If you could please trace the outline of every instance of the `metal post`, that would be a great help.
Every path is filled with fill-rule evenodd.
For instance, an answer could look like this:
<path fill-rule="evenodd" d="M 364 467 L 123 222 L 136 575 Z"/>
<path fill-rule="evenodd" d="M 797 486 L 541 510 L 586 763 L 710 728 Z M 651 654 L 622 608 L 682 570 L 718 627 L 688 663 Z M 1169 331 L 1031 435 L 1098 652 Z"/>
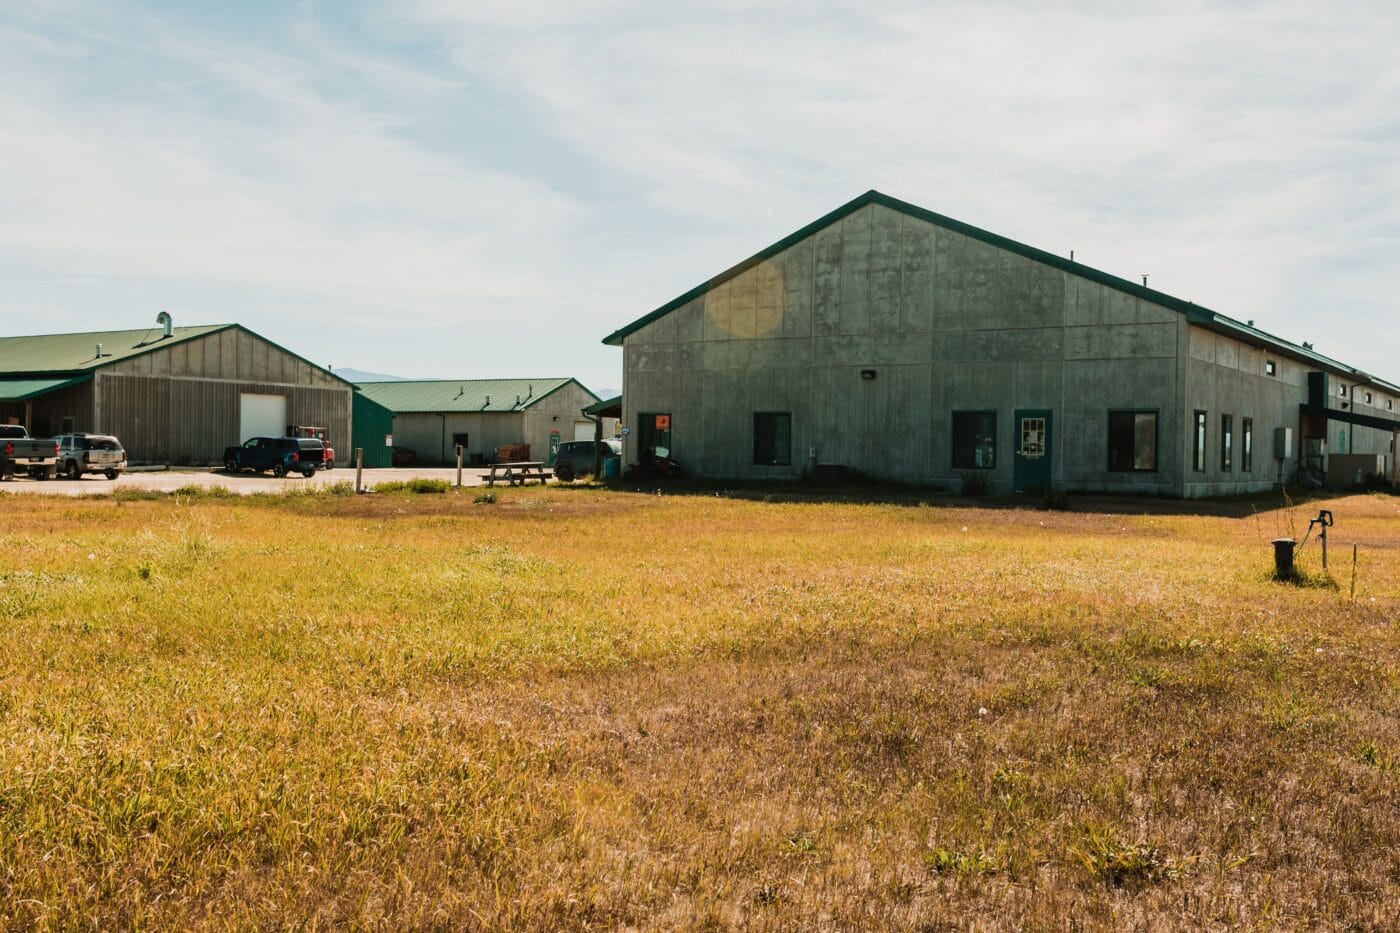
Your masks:
<path fill-rule="evenodd" d="M 1353 546 L 1353 554 L 1350 590 L 1350 601 L 1354 603 L 1356 583 L 1357 561 L 1357 553 L 1358 547 L 1355 543 Z"/>
<path fill-rule="evenodd" d="M 363 492 L 362 481 L 363 457 L 363 448 L 359 447 L 354 449 L 354 458 L 356 467 L 355 480 L 355 490 L 357 494 Z"/>
<path fill-rule="evenodd" d="M 1275 563 L 1275 577 L 1280 580 L 1290 580 L 1294 578 L 1295 572 L 1294 558 L 1296 543 L 1293 538 L 1279 538 L 1273 540 Z"/>
<path fill-rule="evenodd" d="M 455 446 L 456 468 L 456 484 L 457 488 L 461 488 L 462 484 L 463 450 L 463 446 L 459 444 Z"/>
<path fill-rule="evenodd" d="M 1323 523 L 1321 533 L 1321 545 L 1322 565 L 1324 572 L 1328 568 L 1327 545 L 1327 525 Z"/>

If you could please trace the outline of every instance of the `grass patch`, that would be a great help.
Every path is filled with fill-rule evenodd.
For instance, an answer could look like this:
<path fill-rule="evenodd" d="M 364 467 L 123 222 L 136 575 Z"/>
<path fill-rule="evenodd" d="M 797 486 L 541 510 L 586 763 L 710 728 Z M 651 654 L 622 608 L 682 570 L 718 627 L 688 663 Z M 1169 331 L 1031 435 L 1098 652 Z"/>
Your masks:
<path fill-rule="evenodd" d="M 407 480 L 385 482 L 376 484 L 373 488 L 373 492 L 386 493 L 440 494 L 448 492 L 452 488 L 448 480 L 418 477 Z"/>
<path fill-rule="evenodd" d="M 831 929 L 1188 927 L 1387 928 L 1400 891 L 1396 694 L 1400 681 L 1400 539 L 1395 500 L 1374 494 L 1330 500 L 1337 541 L 1362 543 L 1356 601 L 1328 587 L 1275 586 L 1268 578 L 1275 513 L 1197 515 L 1170 505 L 1076 498 L 1072 513 L 992 502 L 973 507 L 829 491 L 797 500 L 530 488 L 483 509 L 463 495 L 365 495 L 300 484 L 292 495 L 0 498 L 9 547 L 0 559 L 0 928 L 347 927 L 509 929 L 789 927 Z"/>

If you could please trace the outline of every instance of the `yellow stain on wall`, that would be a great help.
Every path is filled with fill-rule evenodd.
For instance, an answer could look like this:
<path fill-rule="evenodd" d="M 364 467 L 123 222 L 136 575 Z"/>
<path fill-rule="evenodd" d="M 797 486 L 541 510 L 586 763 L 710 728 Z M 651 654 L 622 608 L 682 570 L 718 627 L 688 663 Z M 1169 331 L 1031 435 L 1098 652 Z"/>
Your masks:
<path fill-rule="evenodd" d="M 704 296 L 703 303 L 707 333 L 730 339 L 748 339 L 768 337 L 780 332 L 786 309 L 787 291 L 782 269 L 766 261 L 734 278 L 711 288 Z"/>

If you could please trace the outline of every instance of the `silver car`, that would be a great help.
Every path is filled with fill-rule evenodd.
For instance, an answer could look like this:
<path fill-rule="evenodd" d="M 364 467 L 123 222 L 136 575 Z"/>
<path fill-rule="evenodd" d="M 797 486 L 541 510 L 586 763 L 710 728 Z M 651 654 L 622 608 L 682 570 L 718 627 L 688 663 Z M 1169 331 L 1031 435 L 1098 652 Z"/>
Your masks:
<path fill-rule="evenodd" d="M 115 480 L 127 468 L 127 455 L 119 440 L 115 436 L 81 433 L 60 435 L 54 439 L 58 447 L 57 462 L 57 472 L 69 480 L 79 480 L 86 473 L 100 473 L 110 480 Z"/>

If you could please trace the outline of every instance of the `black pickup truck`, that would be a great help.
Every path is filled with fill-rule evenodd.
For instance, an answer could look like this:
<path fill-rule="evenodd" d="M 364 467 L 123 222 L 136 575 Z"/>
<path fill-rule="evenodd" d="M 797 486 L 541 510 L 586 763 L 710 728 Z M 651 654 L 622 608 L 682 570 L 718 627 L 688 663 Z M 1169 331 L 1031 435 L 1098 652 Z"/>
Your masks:
<path fill-rule="evenodd" d="M 324 446 L 320 440 L 312 438 L 282 437 L 253 437 L 240 446 L 226 448 L 223 458 L 225 471 L 234 474 L 245 468 L 258 472 L 270 470 L 274 475 L 281 477 L 290 472 L 299 472 L 308 479 L 321 467 L 324 459 Z"/>
<path fill-rule="evenodd" d="M 0 425 L 0 479 L 11 480 L 17 472 L 24 472 L 36 479 L 46 480 L 55 478 L 58 448 L 56 440 L 31 438 L 24 427 L 19 425 Z"/>

